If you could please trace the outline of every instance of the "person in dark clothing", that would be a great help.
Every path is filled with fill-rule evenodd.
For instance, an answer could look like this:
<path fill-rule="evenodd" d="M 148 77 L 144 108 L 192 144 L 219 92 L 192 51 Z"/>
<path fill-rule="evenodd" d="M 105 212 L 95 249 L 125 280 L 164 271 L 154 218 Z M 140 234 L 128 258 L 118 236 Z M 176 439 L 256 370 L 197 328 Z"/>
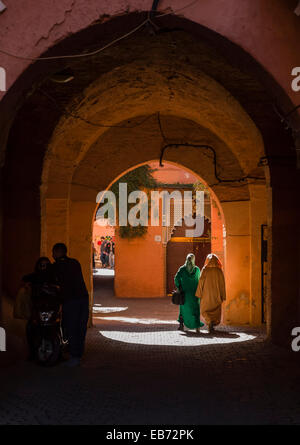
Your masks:
<path fill-rule="evenodd" d="M 115 252 L 115 244 L 111 239 L 111 246 L 109 258 L 109 264 L 111 269 L 114 269 Z"/>
<path fill-rule="evenodd" d="M 59 291 L 58 287 L 55 282 L 55 278 L 52 272 L 52 266 L 49 258 L 45 257 L 40 257 L 36 263 L 34 272 L 23 276 L 22 280 L 25 285 L 30 286 L 31 292 L 31 298 L 33 309 L 34 311 L 34 307 L 38 302 L 38 301 L 44 298 L 57 298 L 53 296 L 53 289 L 56 289 L 56 293 L 58 296 Z M 26 327 L 26 332 L 27 340 L 29 351 L 29 355 L 28 359 L 33 361 L 34 357 L 34 350 L 35 330 L 35 326 L 33 322 L 33 312 L 31 317 L 28 321 Z M 49 297 L 49 292 L 50 288 L 52 293 L 51 297 Z"/>
<path fill-rule="evenodd" d="M 58 288 L 56 293 L 58 296 L 59 291 L 53 271 L 52 265 L 48 257 L 40 257 L 35 265 L 35 269 L 33 273 L 23 276 L 22 281 L 25 283 L 30 284 L 32 292 L 32 300 L 33 304 L 40 299 L 49 297 L 49 291 L 51 296 L 53 293 L 53 288 Z"/>
<path fill-rule="evenodd" d="M 108 239 L 105 246 L 105 255 L 106 253 L 105 262 L 105 266 L 108 267 L 110 266 L 109 261 L 111 249 L 111 243 L 109 239 Z"/>
<path fill-rule="evenodd" d="M 106 241 L 104 237 L 101 237 L 100 255 L 100 259 L 102 264 L 102 267 L 106 268 L 106 249 L 107 239 Z"/>
<path fill-rule="evenodd" d="M 60 288 L 62 301 L 62 322 L 69 344 L 69 350 L 71 357 L 66 364 L 68 366 L 78 366 L 83 355 L 89 315 L 89 295 L 84 281 L 80 264 L 77 260 L 67 256 L 67 249 L 64 243 L 59 243 L 54 245 L 53 250 L 53 257 L 55 261 L 53 266 L 55 275 Z"/>
<path fill-rule="evenodd" d="M 92 245 L 92 261 L 93 269 L 97 268 L 96 267 L 95 257 L 96 255 L 96 249 L 93 243 Z"/>
<path fill-rule="evenodd" d="M 46 281 L 46 280 L 49 276 L 50 269 L 51 263 L 48 257 L 42 257 L 37 260 L 35 267 L 34 272 L 23 276 L 22 281 L 26 283 L 30 283 L 32 286 L 40 284 Z"/>

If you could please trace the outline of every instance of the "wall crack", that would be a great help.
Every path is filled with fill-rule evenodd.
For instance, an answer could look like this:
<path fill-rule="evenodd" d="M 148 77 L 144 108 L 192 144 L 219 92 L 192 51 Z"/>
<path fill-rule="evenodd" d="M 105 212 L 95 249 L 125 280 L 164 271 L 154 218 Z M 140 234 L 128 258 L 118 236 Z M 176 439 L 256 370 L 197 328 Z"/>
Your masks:
<path fill-rule="evenodd" d="M 65 22 L 67 18 L 72 12 L 76 2 L 76 0 L 73 0 L 69 8 L 65 10 L 63 19 L 59 22 L 53 24 L 46 35 L 41 36 L 36 43 L 35 46 L 38 46 L 41 41 L 44 40 L 48 40 L 51 34 L 55 28 L 60 26 Z"/>

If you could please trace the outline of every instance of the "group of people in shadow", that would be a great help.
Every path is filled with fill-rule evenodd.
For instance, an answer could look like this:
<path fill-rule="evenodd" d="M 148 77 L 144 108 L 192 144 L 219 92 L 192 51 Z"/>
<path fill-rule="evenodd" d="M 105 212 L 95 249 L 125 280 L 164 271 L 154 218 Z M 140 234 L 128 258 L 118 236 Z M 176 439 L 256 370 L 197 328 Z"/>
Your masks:
<path fill-rule="evenodd" d="M 221 321 L 222 304 L 226 298 L 225 281 L 221 263 L 218 257 L 212 253 L 207 256 L 203 269 L 200 271 L 199 267 L 195 265 L 195 255 L 191 253 L 187 255 L 185 264 L 179 268 L 174 280 L 175 286 L 183 292 L 184 296 L 184 304 L 181 304 L 178 318 L 179 324 L 179 330 L 194 329 L 200 334 L 200 328 L 204 326 L 200 319 L 200 313 L 207 324 L 209 334 L 213 333 L 215 328 Z"/>
<path fill-rule="evenodd" d="M 85 340 L 89 315 L 89 295 L 84 280 L 80 264 L 76 259 L 68 257 L 66 244 L 58 243 L 53 246 L 52 253 L 54 261 L 52 264 L 48 257 L 42 257 L 37 261 L 34 272 L 24 276 L 22 280 L 23 284 L 17 297 L 14 310 L 15 314 L 15 318 L 27 319 L 26 333 L 29 350 L 29 360 L 34 359 L 34 350 L 35 332 L 34 308 L 41 300 L 50 299 L 57 302 L 62 307 L 62 325 L 65 339 L 68 344 L 68 353 L 64 364 L 71 367 L 79 365 L 84 352 Z"/>

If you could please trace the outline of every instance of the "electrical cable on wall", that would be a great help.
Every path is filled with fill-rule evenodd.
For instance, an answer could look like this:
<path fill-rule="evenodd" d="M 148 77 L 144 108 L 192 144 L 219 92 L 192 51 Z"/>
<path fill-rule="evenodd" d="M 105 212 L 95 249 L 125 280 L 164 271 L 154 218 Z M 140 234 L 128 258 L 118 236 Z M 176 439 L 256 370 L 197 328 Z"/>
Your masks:
<path fill-rule="evenodd" d="M 210 187 L 211 187 L 223 184 L 223 183 L 230 184 L 234 183 L 238 183 L 242 186 L 249 184 L 245 181 L 252 180 L 256 181 L 261 180 L 265 180 L 265 177 L 259 177 L 247 175 L 239 178 L 233 179 L 221 178 L 218 172 L 217 167 L 217 157 L 215 149 L 211 146 L 206 144 L 186 143 L 177 143 L 171 142 L 173 143 L 168 143 L 163 145 L 161 151 L 159 164 L 162 168 L 164 166 L 162 162 L 165 150 L 172 147 L 177 148 L 183 147 L 200 148 L 205 149 L 210 151 L 214 155 L 210 158 L 213 159 L 214 170 L 214 174 L 219 183 L 211 184 Z"/>
<path fill-rule="evenodd" d="M 294 113 L 300 108 L 300 104 L 296 106 L 291 110 L 291 111 L 284 115 L 282 114 L 277 105 L 274 105 L 274 109 L 276 113 L 280 118 L 281 122 L 285 124 L 285 129 L 287 130 L 291 129 L 292 130 L 296 133 L 300 131 L 299 129 L 294 129 L 291 125 L 287 118 Z"/>
<path fill-rule="evenodd" d="M 168 143 L 162 129 L 159 112 L 148 116 L 141 121 L 132 125 L 111 125 L 93 122 L 80 116 L 77 114 L 67 111 L 61 106 L 57 102 L 51 95 L 40 89 L 38 89 L 41 93 L 47 97 L 59 110 L 73 118 L 78 119 L 92 126 L 107 128 L 122 128 L 127 129 L 134 128 L 141 125 L 149 119 L 157 114 L 161 134 L 165 143 L 164 144 L 161 150 L 160 161 L 160 165 L 163 166 L 162 161 L 165 150 L 171 147 L 179 147 L 181 146 L 197 148 L 202 148 L 208 150 L 212 153 L 212 157 L 214 164 L 214 174 L 219 183 L 231 183 L 235 182 L 242 183 L 250 179 L 257 180 L 261 180 L 265 178 L 250 176 L 246 176 L 233 180 L 221 178 L 218 173 L 217 168 L 217 164 L 216 153 L 213 147 L 204 144 L 182 143 Z M 152 8 L 148 13 L 147 19 L 130 31 L 100 48 L 94 51 L 85 53 L 71 55 L 42 57 L 33 58 L 14 54 L 0 48 L 0 52 L 9 56 L 24 60 L 28 60 L 32 61 L 66 59 L 87 57 L 96 55 L 118 42 L 135 33 L 148 24 L 150 24 L 156 28 L 158 27 L 152 20 L 152 18 L 157 11 L 159 0 L 153 0 Z M 155 18 L 163 17 L 168 15 L 175 14 L 196 4 L 200 0 L 195 0 L 180 8 L 173 11 L 161 14 L 156 14 Z M 276 107 L 274 107 L 282 122 L 286 124 L 287 128 L 291 128 L 286 118 L 296 111 L 300 106 L 299 105 L 284 116 L 279 111 Z M 299 130 L 294 130 L 295 132 L 299 132 Z"/>
<path fill-rule="evenodd" d="M 101 52 L 118 42 L 133 34 L 146 25 L 149 21 L 148 17 L 147 19 L 142 22 L 142 23 L 132 30 L 118 38 L 114 40 L 102 47 L 96 50 L 91 52 L 71 55 L 41 57 L 31 58 L 33 57 L 20 56 L 9 52 L 0 48 L 0 53 L 19 59 L 31 61 L 41 61 L 65 59 L 73 59 L 93 56 Z"/>
<path fill-rule="evenodd" d="M 98 54 L 111 46 L 116 43 L 135 33 L 142 28 L 148 24 L 150 24 L 156 28 L 157 28 L 156 24 L 151 20 L 153 13 L 156 12 L 159 0 L 154 0 L 152 5 L 152 9 L 148 13 L 147 19 L 127 33 L 114 40 L 110 42 L 104 46 L 94 51 L 85 53 L 70 55 L 59 56 L 39 57 L 31 57 L 21 56 L 0 48 L 0 53 L 19 59 L 31 61 L 42 61 L 64 59 L 68 59 L 88 57 Z M 156 15 L 155 18 L 158 18 L 177 13 L 182 11 L 196 4 L 200 0 L 195 0 L 190 3 L 176 10 L 166 13 Z M 275 107 L 275 110 L 280 117 L 283 123 L 284 121 L 289 129 L 291 128 L 285 118 L 298 109 L 300 105 L 283 117 Z M 115 127 L 111 126 L 97 123 L 97 124 L 84 120 L 91 125 L 106 127 Z M 72 116 L 83 120 L 85 119 L 78 116 Z M 295 132 L 299 132 L 299 130 L 294 130 Z M 120 128 L 122 126 L 115 126 Z M 47 94 L 44 91 L 43 94 Z M 128 126 L 125 128 L 129 128 Z"/>
<path fill-rule="evenodd" d="M 145 20 L 139 25 L 127 33 L 114 40 L 102 47 L 94 51 L 85 53 L 70 55 L 55 56 L 41 57 L 30 57 L 18 55 L 11 52 L 5 49 L 0 48 L 0 53 L 4 54 L 11 57 L 23 60 L 32 61 L 41 61 L 65 59 L 73 59 L 93 56 L 101 52 L 110 47 L 114 44 L 126 38 L 135 33 L 149 23 L 153 26 L 158 27 L 151 21 L 151 13 L 155 12 L 155 8 L 147 12 L 148 15 L 146 20 Z M 177 10 L 166 13 L 160 15 L 156 15 L 156 18 L 164 17 L 165 16 L 175 14 L 182 11 L 187 8 L 198 2 L 200 0 L 194 0 L 193 2 Z M 154 0 L 153 7 L 157 7 L 158 1 Z"/>
<path fill-rule="evenodd" d="M 177 143 L 173 142 L 169 143 L 163 131 L 160 114 L 160 112 L 154 113 L 148 116 L 141 121 L 132 125 L 112 125 L 93 122 L 80 116 L 76 114 L 63 109 L 52 96 L 47 93 L 39 88 L 38 87 L 38 91 L 50 100 L 55 106 L 58 110 L 71 117 L 75 119 L 78 119 L 89 125 L 95 126 L 101 128 L 119 128 L 128 129 L 135 128 L 142 125 L 151 118 L 157 115 L 160 133 L 162 137 L 164 143 L 161 149 L 159 164 L 163 168 L 163 157 L 166 149 L 173 147 L 177 148 L 182 147 L 202 148 L 208 150 L 212 153 L 212 156 L 208 156 L 213 160 L 214 168 L 214 174 L 219 183 L 209 185 L 210 187 L 222 184 L 223 183 L 231 184 L 234 183 L 245 183 L 241 185 L 247 185 L 246 181 L 250 179 L 255 180 L 264 180 L 264 177 L 246 176 L 235 179 L 226 179 L 220 177 L 217 168 L 217 155 L 215 149 L 211 146 L 207 144 L 189 143 Z"/>
<path fill-rule="evenodd" d="M 159 163 L 160 167 L 164 166 L 162 162 L 164 154 L 167 149 L 173 147 L 175 148 L 184 147 L 200 148 L 211 151 L 212 155 L 210 158 L 213 160 L 215 178 L 218 180 L 218 183 L 209 185 L 210 187 L 219 185 L 223 183 L 230 184 L 237 183 L 242 186 L 247 185 L 249 180 L 256 180 L 254 181 L 262 180 L 266 179 L 263 177 L 249 176 L 249 175 L 234 179 L 221 178 L 218 172 L 217 165 L 218 165 L 217 160 L 217 154 L 215 149 L 211 146 L 207 144 L 189 143 L 178 143 L 172 142 L 168 143 L 168 141 L 163 131 L 160 115 L 160 112 L 158 112 L 158 117 L 159 129 L 164 143 L 161 149 L 161 151 Z"/>

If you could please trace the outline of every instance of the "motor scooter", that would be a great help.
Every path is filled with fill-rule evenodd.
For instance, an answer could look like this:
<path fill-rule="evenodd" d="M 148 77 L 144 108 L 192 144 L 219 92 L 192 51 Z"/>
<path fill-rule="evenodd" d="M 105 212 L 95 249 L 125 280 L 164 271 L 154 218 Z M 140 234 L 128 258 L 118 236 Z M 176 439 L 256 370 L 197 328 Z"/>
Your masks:
<path fill-rule="evenodd" d="M 61 304 L 51 300 L 44 298 L 34 304 L 32 321 L 33 325 L 34 339 L 34 356 L 38 363 L 44 366 L 51 366 L 57 363 L 61 357 L 64 348 L 67 342 L 64 339 L 61 322 L 62 318 Z"/>

